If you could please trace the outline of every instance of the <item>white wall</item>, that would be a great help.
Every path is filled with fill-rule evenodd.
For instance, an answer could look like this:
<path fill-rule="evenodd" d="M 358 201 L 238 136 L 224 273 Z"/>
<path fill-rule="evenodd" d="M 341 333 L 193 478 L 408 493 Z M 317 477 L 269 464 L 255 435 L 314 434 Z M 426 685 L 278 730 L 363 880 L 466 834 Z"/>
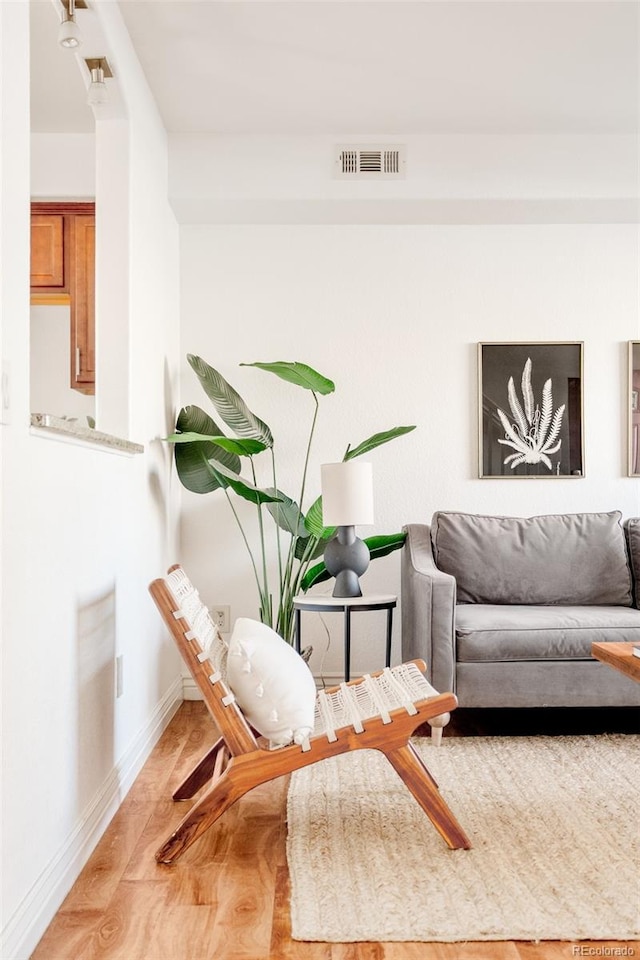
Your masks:
<path fill-rule="evenodd" d="M 319 463 L 342 457 L 345 446 L 396 424 L 417 423 L 417 432 L 373 452 L 378 520 L 374 532 L 391 532 L 412 521 L 428 521 L 436 508 L 526 514 L 558 510 L 620 509 L 626 515 L 640 513 L 639 485 L 626 477 L 626 341 L 640 336 L 638 243 L 638 139 L 627 135 L 539 135 L 398 135 L 392 142 L 407 145 L 406 177 L 397 181 L 344 181 L 332 177 L 336 143 L 390 143 L 389 136 L 172 136 L 170 156 L 170 196 L 181 225 L 183 399 L 211 409 L 183 355 L 196 352 L 222 371 L 273 429 L 279 442 L 283 489 L 296 496 L 298 480 L 288 474 L 289 458 L 300 470 L 310 398 L 264 373 L 237 367 L 241 361 L 287 359 L 306 361 L 337 382 L 337 394 L 323 399 L 312 469 L 311 500 L 318 493 Z M 586 478 L 578 480 L 494 481 L 477 479 L 478 448 L 476 346 L 480 340 L 584 340 Z M 185 492 L 183 499 L 183 556 L 213 602 L 231 602 L 232 616 L 256 614 L 255 593 L 243 545 L 221 496 L 198 497 Z M 330 653 L 320 625 L 306 627 L 317 648 L 312 662 L 315 672 L 340 673 L 341 625 L 334 620 Z M 399 555 L 373 563 L 365 578 L 368 591 L 399 593 Z M 359 671 L 380 665 L 383 625 L 377 647 L 355 642 L 352 665 Z M 397 617 L 394 653 L 399 656 L 399 621 Z"/>
<path fill-rule="evenodd" d="M 33 413 L 48 413 L 58 417 L 77 418 L 83 426 L 87 425 L 87 416 L 95 417 L 95 403 L 93 395 L 85 395 L 71 388 L 69 382 L 70 360 L 70 307 L 66 305 L 31 305 L 30 314 L 30 408 Z"/>
<path fill-rule="evenodd" d="M 95 134 L 53 134 L 31 133 L 30 165 L 31 177 L 31 198 L 35 200 L 48 200 L 91 201 L 95 199 L 96 182 Z"/>
<path fill-rule="evenodd" d="M 500 198 L 625 198 L 637 195 L 637 137 L 627 134 L 594 135 L 488 134 L 454 134 L 367 137 L 342 137 L 320 136 L 211 136 L 175 133 L 171 138 L 170 189 L 173 200 L 195 198 L 206 211 L 206 200 L 312 197 L 325 200 L 432 197 L 441 199 Z M 406 149 L 405 178 L 386 181 L 335 179 L 336 146 L 344 144 L 402 144 Z"/>
<path fill-rule="evenodd" d="M 144 200 L 144 209 L 134 203 L 125 217 L 136 237 L 131 253 L 128 336 L 120 346 L 128 381 L 127 434 L 146 448 L 135 458 L 47 438 L 29 429 L 29 175 L 28 4 L 2 3 L 0 9 L 2 123 L 0 248 L 4 273 L 1 294 L 3 355 L 12 365 L 12 422 L 1 431 L 2 454 L 3 816 L 2 955 L 17 960 L 28 957 L 182 696 L 178 660 L 147 592 L 147 584 L 175 558 L 176 487 L 167 453 L 159 438 L 166 434 L 177 395 L 178 317 L 178 236 L 174 217 L 167 203 L 166 137 L 132 53 L 115 3 L 95 12 L 108 20 L 105 27 L 127 101 L 131 146 L 128 173 L 132 191 Z M 114 657 L 124 655 L 124 696 L 114 696 Z"/>
<path fill-rule="evenodd" d="M 181 223 L 408 223 L 638 222 L 638 136 L 629 135 L 458 135 L 380 137 L 284 136 L 215 136 L 173 135 L 171 139 L 170 187 L 173 206 Z M 376 180 L 350 180 L 333 178 L 337 143 L 404 144 L 407 157 L 404 179 Z"/>
<path fill-rule="evenodd" d="M 417 424 L 417 431 L 373 452 L 377 525 L 364 533 L 397 531 L 407 522 L 428 522 L 436 509 L 527 515 L 547 512 L 620 509 L 625 516 L 640 514 L 640 484 L 626 476 L 626 342 L 640 335 L 638 292 L 638 234 L 636 225 L 548 225 L 488 226 L 182 226 L 182 353 L 198 353 L 226 376 L 275 433 L 283 490 L 296 495 L 306 429 L 313 409 L 309 395 L 259 370 L 238 367 L 242 361 L 298 360 L 309 363 L 336 382 L 336 394 L 322 398 L 317 440 L 310 470 L 312 500 L 319 492 L 319 464 L 342 457 L 346 445 L 397 424 Z M 480 341 L 584 340 L 584 415 L 586 474 L 584 479 L 478 480 L 476 344 Z M 258 615 L 247 557 L 223 496 L 183 493 L 182 557 L 210 601 L 232 603 L 232 617 Z M 364 579 L 368 592 L 400 592 L 398 553 L 373 563 Z M 355 640 L 351 665 L 358 672 L 381 665 L 383 622 L 376 642 Z M 183 364 L 183 401 L 212 410 L 191 369 Z M 341 671 L 341 625 L 334 621 L 331 649 L 322 666 L 328 674 Z M 318 673 L 326 642 L 323 631 L 310 620 L 306 632 L 316 648 L 312 665 Z M 399 617 L 393 653 L 399 656 Z"/>

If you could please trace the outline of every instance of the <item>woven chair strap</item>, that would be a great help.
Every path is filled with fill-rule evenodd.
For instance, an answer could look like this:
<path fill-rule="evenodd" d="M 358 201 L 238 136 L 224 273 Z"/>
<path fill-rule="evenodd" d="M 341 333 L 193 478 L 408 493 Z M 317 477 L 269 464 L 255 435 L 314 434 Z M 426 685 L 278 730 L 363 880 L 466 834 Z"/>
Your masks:
<path fill-rule="evenodd" d="M 210 661 L 213 669 L 210 679 L 212 683 L 226 680 L 227 645 L 221 636 L 198 592 L 182 568 L 178 567 L 166 576 L 166 581 L 179 609 L 172 615 L 177 619 L 185 619 L 190 628 L 185 634 L 186 639 L 198 642 L 202 652 L 197 656 L 200 662 Z"/>
<path fill-rule="evenodd" d="M 390 712 L 403 707 L 411 716 L 417 713 L 416 702 L 439 695 L 437 691 L 429 684 L 421 670 L 415 664 L 409 663 L 386 669 L 376 677 L 366 674 L 360 683 L 349 684 L 343 683 L 331 693 L 320 691 L 317 698 L 314 735 L 324 734 L 331 743 L 337 739 L 335 730 L 351 725 L 357 734 L 364 730 L 363 721 L 379 716 L 385 724 L 391 721 Z"/>

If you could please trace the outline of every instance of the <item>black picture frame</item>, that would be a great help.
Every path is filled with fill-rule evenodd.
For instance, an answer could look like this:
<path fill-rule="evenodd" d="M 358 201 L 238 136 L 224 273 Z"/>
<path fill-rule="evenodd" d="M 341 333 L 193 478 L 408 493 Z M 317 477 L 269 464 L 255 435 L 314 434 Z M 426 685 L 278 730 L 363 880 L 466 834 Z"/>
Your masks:
<path fill-rule="evenodd" d="M 508 343 L 482 342 L 478 344 L 479 442 L 479 477 L 490 479 L 519 478 L 584 478 L 583 413 L 583 341 L 558 341 L 554 342 L 516 342 Z"/>

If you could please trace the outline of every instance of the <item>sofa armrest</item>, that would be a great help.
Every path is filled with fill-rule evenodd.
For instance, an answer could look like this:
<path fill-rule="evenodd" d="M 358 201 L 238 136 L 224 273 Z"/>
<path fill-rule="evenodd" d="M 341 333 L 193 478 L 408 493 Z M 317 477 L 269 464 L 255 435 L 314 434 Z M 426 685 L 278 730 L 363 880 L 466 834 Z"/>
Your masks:
<path fill-rule="evenodd" d="M 402 555 L 401 568 L 402 624 L 402 660 L 421 658 L 427 662 L 427 675 L 432 685 L 439 691 L 454 691 L 455 671 L 455 623 L 456 583 L 455 578 L 439 570 L 434 563 L 430 538 L 430 526 L 422 524 L 410 524 L 403 528 L 407 535 Z"/>
<path fill-rule="evenodd" d="M 633 583 L 633 598 L 635 607 L 640 609 L 640 518 L 633 517 L 626 520 L 624 524 L 624 528 Z"/>

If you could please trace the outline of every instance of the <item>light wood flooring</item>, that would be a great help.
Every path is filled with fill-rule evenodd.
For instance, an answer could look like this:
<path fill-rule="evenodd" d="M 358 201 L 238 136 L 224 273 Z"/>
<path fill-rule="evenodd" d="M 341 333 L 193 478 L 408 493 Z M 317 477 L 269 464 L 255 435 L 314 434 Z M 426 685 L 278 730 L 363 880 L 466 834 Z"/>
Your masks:
<path fill-rule="evenodd" d="M 153 853 L 184 814 L 186 805 L 171 801 L 171 791 L 215 738 L 213 727 L 202 702 L 185 702 L 176 714 L 32 956 L 31 960 L 294 960 L 566 960 L 578 956 L 607 955 L 590 953 L 588 948 L 630 948 L 640 958 L 640 945 L 608 941 L 582 944 L 505 942 L 444 944 L 398 943 L 327 944 L 292 941 L 290 934 L 285 814 L 287 778 L 259 787 L 236 804 L 172 867 L 156 865 Z M 592 711 L 581 719 L 579 711 L 534 711 L 532 722 L 529 711 L 507 712 L 517 718 L 505 724 L 506 711 L 500 711 L 500 720 L 491 721 L 495 711 L 456 711 L 446 735 L 526 733 L 527 723 L 536 722 L 538 733 L 633 730 L 638 720 L 631 712 L 614 711 L 614 721 L 601 711 Z M 552 729 L 540 729 L 541 716 Z M 558 715 L 568 717 L 563 730 Z"/>

